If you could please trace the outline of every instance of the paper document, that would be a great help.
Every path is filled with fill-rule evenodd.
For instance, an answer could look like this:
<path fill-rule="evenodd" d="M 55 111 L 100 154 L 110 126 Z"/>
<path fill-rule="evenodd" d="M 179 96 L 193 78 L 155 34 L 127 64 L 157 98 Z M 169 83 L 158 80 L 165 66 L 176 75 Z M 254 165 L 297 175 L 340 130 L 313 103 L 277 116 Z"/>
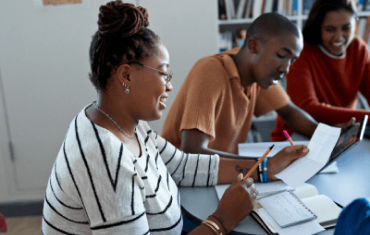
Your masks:
<path fill-rule="evenodd" d="M 296 187 L 302 184 L 318 172 L 325 165 L 328 160 L 333 149 L 338 140 L 340 134 L 341 128 L 332 127 L 325 124 L 319 123 L 308 145 L 309 153 L 305 156 L 295 161 L 285 169 L 281 172 L 275 175 L 278 178 L 282 180 L 287 184 L 293 187 Z"/>
<path fill-rule="evenodd" d="M 267 157 L 271 157 L 273 156 L 285 147 L 290 146 L 292 145 L 287 141 L 283 141 L 285 142 L 270 142 L 250 143 L 244 143 L 238 144 L 238 151 L 240 156 L 257 157 L 261 157 L 269 147 L 273 144 L 275 145 L 274 147 L 267 156 Z M 297 145 L 308 145 L 309 141 L 295 141 L 294 144 Z"/>

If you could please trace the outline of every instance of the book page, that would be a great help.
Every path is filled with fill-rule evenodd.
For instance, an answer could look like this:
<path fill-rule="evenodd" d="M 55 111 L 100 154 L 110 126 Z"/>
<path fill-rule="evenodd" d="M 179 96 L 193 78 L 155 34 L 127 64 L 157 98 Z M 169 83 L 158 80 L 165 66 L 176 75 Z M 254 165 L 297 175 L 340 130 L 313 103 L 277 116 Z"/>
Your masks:
<path fill-rule="evenodd" d="M 262 206 L 281 227 L 285 227 L 297 224 L 306 221 L 312 220 L 316 218 L 314 214 L 306 208 L 304 204 L 292 193 L 288 191 L 277 193 L 278 194 L 271 195 L 258 199 L 258 201 Z"/>
<path fill-rule="evenodd" d="M 297 197 L 301 199 L 309 197 L 317 196 L 320 194 L 315 186 L 310 184 L 304 183 L 303 185 L 299 186 L 293 191 L 292 191 Z"/>
<path fill-rule="evenodd" d="M 281 228 L 271 216 L 262 208 L 256 211 L 258 215 L 262 218 L 265 223 L 269 223 L 269 225 L 273 227 L 279 235 L 298 235 L 296 234 L 303 235 L 311 235 L 325 230 L 319 223 L 314 220 L 296 225 L 284 228 Z"/>
<path fill-rule="evenodd" d="M 321 195 L 313 197 L 307 198 L 302 199 L 303 203 L 313 212 L 314 212 L 317 217 L 317 222 L 319 222 L 322 226 L 335 225 L 340 213 L 342 210 L 335 202 L 328 197 L 324 195 Z"/>

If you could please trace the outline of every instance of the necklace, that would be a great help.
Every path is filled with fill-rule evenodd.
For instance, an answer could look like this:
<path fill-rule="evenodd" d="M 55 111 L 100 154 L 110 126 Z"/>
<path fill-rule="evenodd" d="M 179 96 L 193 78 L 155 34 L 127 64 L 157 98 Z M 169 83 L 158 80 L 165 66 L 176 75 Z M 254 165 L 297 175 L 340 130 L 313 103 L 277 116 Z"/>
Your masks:
<path fill-rule="evenodd" d="M 135 135 L 136 133 L 132 136 L 128 135 L 125 131 L 123 131 L 120 127 L 107 113 L 102 110 L 96 105 L 96 101 L 94 101 L 93 104 L 96 108 L 96 109 L 102 113 L 112 121 L 115 125 L 126 137 L 130 139 L 134 139 L 135 137 Z M 135 127 L 135 132 L 136 132 L 136 128 Z"/>

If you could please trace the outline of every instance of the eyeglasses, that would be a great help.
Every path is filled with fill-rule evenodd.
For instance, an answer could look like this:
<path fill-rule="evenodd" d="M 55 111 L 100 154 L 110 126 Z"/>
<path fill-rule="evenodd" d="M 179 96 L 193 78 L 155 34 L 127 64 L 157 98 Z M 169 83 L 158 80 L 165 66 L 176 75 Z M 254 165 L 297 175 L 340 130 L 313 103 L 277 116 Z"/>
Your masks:
<path fill-rule="evenodd" d="M 159 70 L 143 64 L 138 62 L 131 62 L 132 64 L 136 64 L 152 69 L 157 71 L 160 72 L 161 75 L 165 76 L 165 86 L 167 86 L 167 85 L 170 81 L 172 78 L 173 74 L 174 73 L 170 71 L 169 73 L 164 72 Z"/>

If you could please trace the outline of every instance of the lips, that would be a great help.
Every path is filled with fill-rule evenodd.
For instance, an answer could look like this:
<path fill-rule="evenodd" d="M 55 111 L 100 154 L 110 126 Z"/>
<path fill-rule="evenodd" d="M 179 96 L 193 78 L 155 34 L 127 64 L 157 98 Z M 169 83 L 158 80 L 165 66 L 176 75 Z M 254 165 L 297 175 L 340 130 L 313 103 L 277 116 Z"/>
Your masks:
<path fill-rule="evenodd" d="M 276 83 L 283 78 L 284 75 L 283 74 L 273 77 L 273 81 Z"/>
<path fill-rule="evenodd" d="M 339 42 L 334 42 L 331 44 L 335 47 L 340 47 L 344 45 L 345 43 L 345 41 L 343 40 Z"/>
<path fill-rule="evenodd" d="M 167 99 L 167 97 L 163 96 L 160 98 L 160 102 L 165 103 Z"/>
<path fill-rule="evenodd" d="M 165 108 L 166 108 L 166 104 L 165 103 L 168 97 L 167 95 L 162 95 L 159 100 L 159 103 Z"/>

